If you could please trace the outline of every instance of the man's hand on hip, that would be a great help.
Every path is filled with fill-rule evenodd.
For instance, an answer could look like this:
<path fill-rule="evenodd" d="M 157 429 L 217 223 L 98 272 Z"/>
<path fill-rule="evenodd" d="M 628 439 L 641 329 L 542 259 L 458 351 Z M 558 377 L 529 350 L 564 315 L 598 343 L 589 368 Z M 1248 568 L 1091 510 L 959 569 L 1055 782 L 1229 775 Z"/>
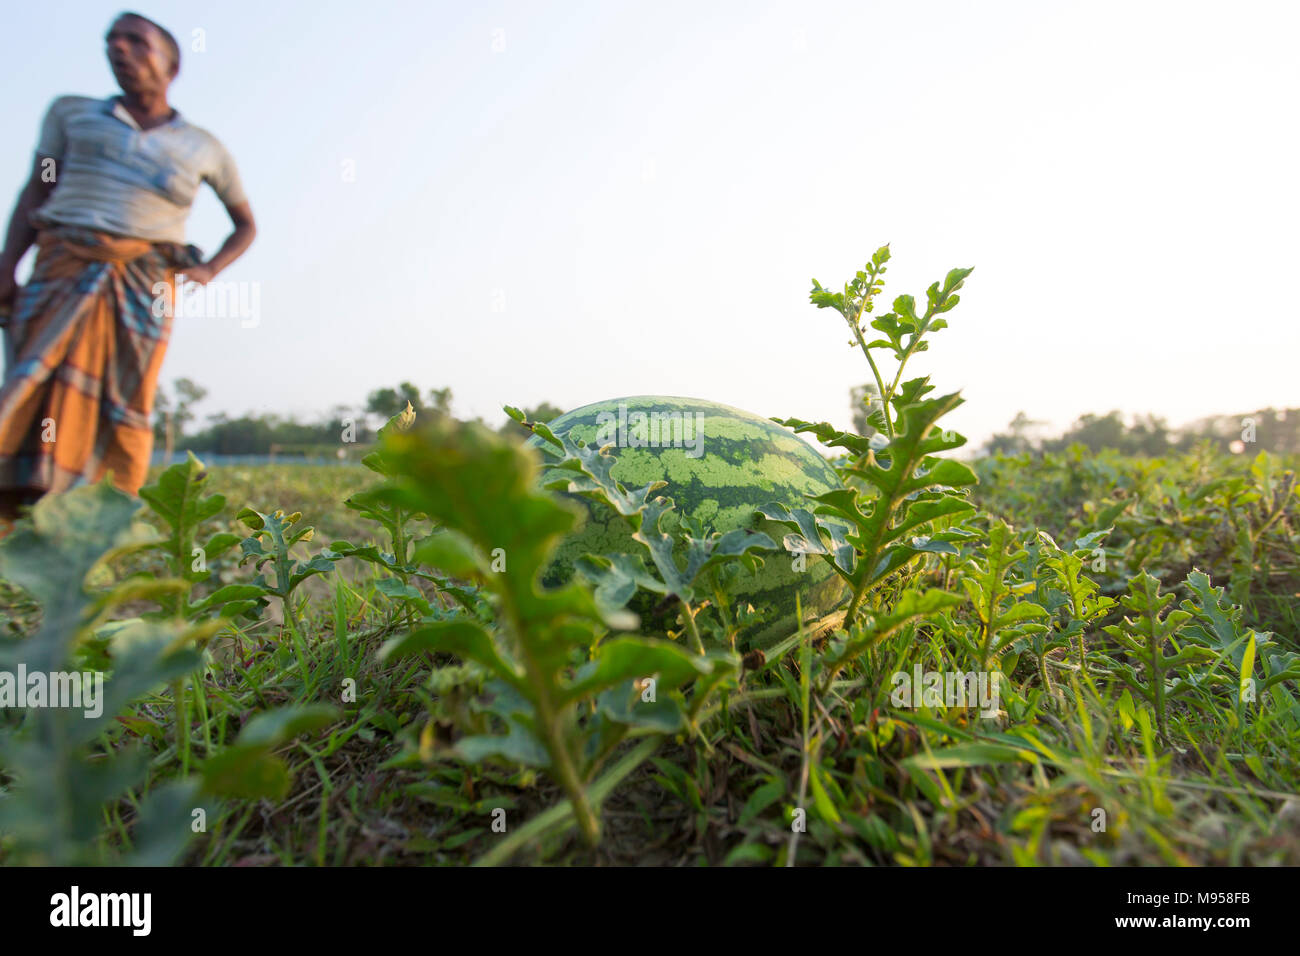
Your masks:
<path fill-rule="evenodd" d="M 177 274 L 184 277 L 185 286 L 193 282 L 203 287 L 217 275 L 216 271 L 210 264 L 201 263 L 185 269 L 182 273 Z"/>

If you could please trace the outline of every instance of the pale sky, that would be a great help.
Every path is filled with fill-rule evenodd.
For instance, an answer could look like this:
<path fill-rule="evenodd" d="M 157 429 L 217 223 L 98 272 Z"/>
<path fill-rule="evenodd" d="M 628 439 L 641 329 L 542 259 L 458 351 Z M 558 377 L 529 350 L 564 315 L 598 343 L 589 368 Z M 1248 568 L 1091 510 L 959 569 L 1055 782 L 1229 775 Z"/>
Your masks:
<path fill-rule="evenodd" d="M 453 389 L 456 414 L 502 422 L 501 405 L 577 404 L 644 393 L 705 397 L 767 415 L 849 423 L 848 388 L 871 377 L 838 315 L 807 304 L 811 277 L 838 287 L 885 241 L 894 251 L 883 307 L 904 291 L 917 296 L 954 266 L 975 266 L 950 324 L 910 368 L 968 399 L 946 422 L 978 443 L 1022 410 L 1061 429 L 1085 411 L 1157 412 L 1176 425 L 1206 415 L 1299 404 L 1300 304 L 1290 284 L 1300 258 L 1298 3 L 1240 2 L 763 2 L 275 3 L 232 0 L 218 4 L 153 2 L 137 8 L 172 29 L 185 53 L 172 104 L 224 142 L 236 157 L 261 230 L 253 249 L 220 279 L 260 284 L 261 312 L 254 328 L 233 319 L 178 320 L 162 376 L 190 376 L 211 391 L 198 413 L 268 411 L 309 419 L 399 381 Z M 4 87 L 0 190 L 6 217 L 29 166 L 40 119 L 54 95 L 115 93 L 101 38 L 120 5 L 86 1 L 6 7 L 0 54 Z M 229 231 L 223 210 L 206 190 L 190 221 L 190 240 L 212 254 Z"/>

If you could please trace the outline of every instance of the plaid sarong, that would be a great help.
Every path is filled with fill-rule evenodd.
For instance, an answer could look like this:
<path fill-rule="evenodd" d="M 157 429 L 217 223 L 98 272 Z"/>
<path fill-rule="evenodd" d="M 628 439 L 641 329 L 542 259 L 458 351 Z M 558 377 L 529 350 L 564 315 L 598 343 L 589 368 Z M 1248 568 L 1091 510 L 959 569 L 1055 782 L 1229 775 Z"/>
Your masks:
<path fill-rule="evenodd" d="M 201 261 L 196 247 L 119 237 L 78 227 L 52 225 L 39 231 L 34 275 L 19 293 L 9 325 L 8 365 L 0 396 L 0 490 L 21 488 L 58 492 L 84 482 L 96 482 L 111 472 L 114 485 L 133 495 L 145 481 L 153 440 L 150 418 L 160 369 L 170 332 L 173 274 Z"/>

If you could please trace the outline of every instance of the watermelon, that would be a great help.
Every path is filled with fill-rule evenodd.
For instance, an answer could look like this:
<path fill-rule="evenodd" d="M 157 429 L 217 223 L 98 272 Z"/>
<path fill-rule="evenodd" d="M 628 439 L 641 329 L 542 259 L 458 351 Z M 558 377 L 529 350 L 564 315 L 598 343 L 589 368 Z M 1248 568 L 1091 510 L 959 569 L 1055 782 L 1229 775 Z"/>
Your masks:
<path fill-rule="evenodd" d="M 612 476 L 631 489 L 662 479 L 668 486 L 656 493 L 672 499 L 676 508 L 662 518 L 661 529 L 671 534 L 678 523 L 678 513 L 690 514 L 718 533 L 742 527 L 765 532 L 780 548 L 786 530 L 753 513 L 757 507 L 776 501 L 790 508 L 814 506 L 804 495 L 824 493 L 842 486 L 835 469 L 808 443 L 775 422 L 733 407 L 701 399 L 665 396 L 634 396 L 608 400 L 575 409 L 547 423 L 554 432 L 590 444 L 615 444 Z M 783 550 L 758 552 L 765 564 L 755 575 L 743 569 L 729 587 L 735 609 L 751 603 L 766 619 L 743 630 L 738 637 L 749 647 L 765 647 L 796 630 L 796 593 L 808 621 L 827 612 L 846 597 L 843 583 L 821 557 L 809 555 L 803 559 L 804 569 L 795 571 L 794 557 Z M 642 556 L 651 567 L 647 550 L 632 538 L 625 521 L 606 505 L 578 495 L 560 493 L 583 506 L 586 521 L 563 541 L 542 579 L 545 586 L 557 586 L 572 577 L 574 560 L 584 554 L 627 553 Z M 662 630 L 666 621 L 654 612 L 660 596 L 641 590 L 629 607 L 640 615 L 645 631 Z M 543 483 L 567 476 L 566 472 L 543 468 Z M 546 442 L 534 435 L 527 444 L 538 449 Z"/>

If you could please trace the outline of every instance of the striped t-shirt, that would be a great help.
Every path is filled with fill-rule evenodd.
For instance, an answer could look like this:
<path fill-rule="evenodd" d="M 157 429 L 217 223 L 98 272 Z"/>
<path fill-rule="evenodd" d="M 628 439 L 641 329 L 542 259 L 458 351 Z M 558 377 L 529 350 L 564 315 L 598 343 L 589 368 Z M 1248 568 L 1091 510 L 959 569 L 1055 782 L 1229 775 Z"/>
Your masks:
<path fill-rule="evenodd" d="M 55 186 L 49 198 L 33 215 L 33 222 L 77 225 L 130 238 L 185 243 L 185 222 L 201 182 L 207 182 L 226 206 L 246 202 L 236 163 L 214 135 L 185 121 L 177 111 L 168 123 L 143 131 L 116 96 L 105 99 L 67 95 L 54 100 L 46 114 L 36 150 L 38 159 L 52 158 Z"/>

